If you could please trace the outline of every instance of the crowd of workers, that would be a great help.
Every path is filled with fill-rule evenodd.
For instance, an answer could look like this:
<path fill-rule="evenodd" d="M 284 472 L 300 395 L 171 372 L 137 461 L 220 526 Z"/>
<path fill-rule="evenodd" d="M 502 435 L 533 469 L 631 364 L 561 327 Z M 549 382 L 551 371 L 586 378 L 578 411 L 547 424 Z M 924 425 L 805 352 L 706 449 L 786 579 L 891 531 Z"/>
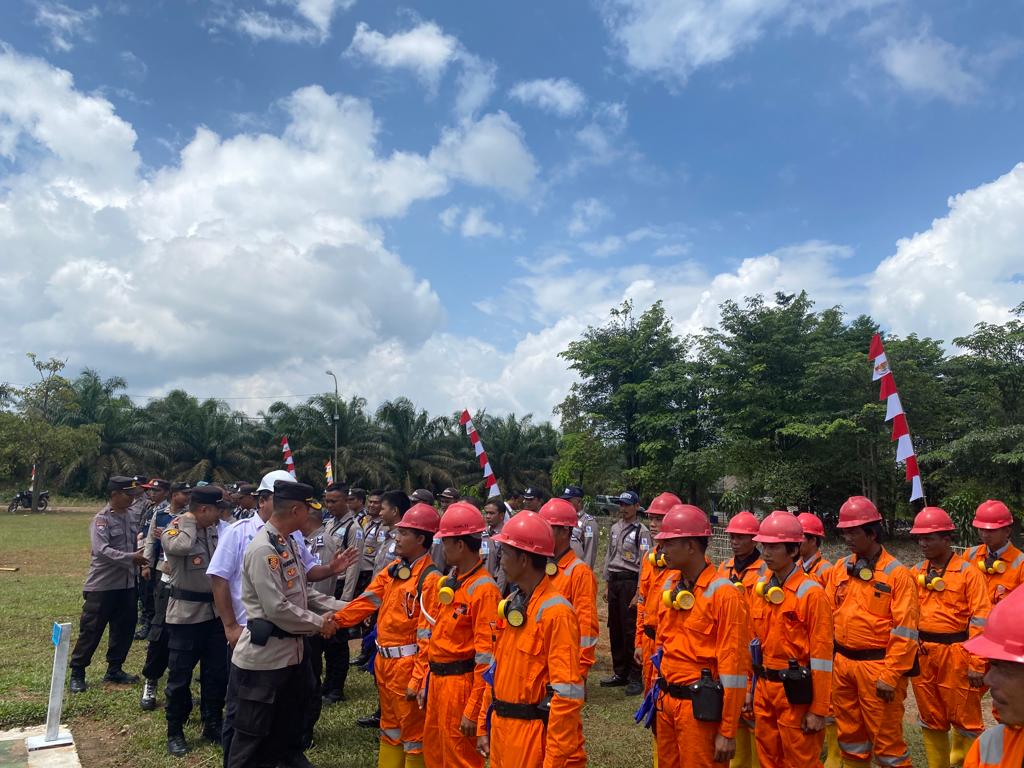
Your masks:
<path fill-rule="evenodd" d="M 379 729 L 378 767 L 553 768 L 587 765 L 582 717 L 600 633 L 596 563 L 600 532 L 577 487 L 548 500 L 532 488 L 511 503 L 461 499 L 458 491 L 372 492 L 331 484 L 322 497 L 284 471 L 272 471 L 256 485 L 202 486 L 118 476 L 109 480 L 110 501 L 91 523 L 92 554 L 78 639 L 71 657 L 71 692 L 87 689 L 85 671 L 108 626 L 107 683 L 139 682 L 122 668 L 134 635 L 148 642 L 140 707 L 153 711 L 163 675 L 168 752 L 181 757 L 190 751 L 183 730 L 192 710 L 192 676 L 199 666 L 202 736 L 223 746 L 224 766 L 304 767 L 322 707 L 344 699 L 351 639 L 362 637 L 363 654 L 354 663 L 373 669 L 380 707 L 357 724 Z M 852 496 L 840 509 L 837 527 L 850 554 L 832 565 L 821 557 L 824 524 L 811 513 L 772 512 L 761 520 L 743 511 L 727 522 L 733 557 L 716 566 L 707 556 L 713 528 L 705 512 L 667 492 L 655 497 L 641 517 L 640 498 L 627 490 L 618 497 L 621 514 L 609 532 L 602 573 L 613 674 L 599 683 L 638 696 L 637 722 L 652 729 L 655 767 L 797 768 L 912 764 L 902 729 L 907 688 L 913 686 L 929 768 L 1021 766 L 1024 759 L 1024 589 L 1024 555 L 1010 542 L 1013 515 L 999 500 L 979 505 L 973 521 L 982 543 L 959 555 L 954 522 L 940 507 L 924 507 L 911 528 L 924 559 L 908 568 L 886 551 L 883 518 L 869 498 Z M 982 694 L 989 686 L 998 725 L 983 734 Z M 136 633 L 137 599 L 144 617 Z"/>

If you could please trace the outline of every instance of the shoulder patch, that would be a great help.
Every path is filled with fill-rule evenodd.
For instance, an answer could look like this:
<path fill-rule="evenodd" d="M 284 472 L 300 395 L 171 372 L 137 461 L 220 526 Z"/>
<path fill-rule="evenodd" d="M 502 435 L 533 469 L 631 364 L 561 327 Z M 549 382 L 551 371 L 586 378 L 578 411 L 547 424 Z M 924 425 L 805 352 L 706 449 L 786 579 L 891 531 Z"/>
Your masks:
<path fill-rule="evenodd" d="M 192 563 L 197 566 L 202 564 L 203 560 L 202 556 L 196 556 L 192 558 Z"/>
<path fill-rule="evenodd" d="M 267 555 L 267 561 L 268 565 L 272 571 L 277 571 L 280 566 L 280 558 L 276 555 Z"/>
<path fill-rule="evenodd" d="M 179 535 L 180 531 L 174 528 L 170 528 L 165 530 L 165 534 L 170 537 L 173 537 Z"/>
<path fill-rule="evenodd" d="M 298 576 L 297 568 L 293 565 L 287 568 L 285 572 L 285 577 L 290 580 Z"/>

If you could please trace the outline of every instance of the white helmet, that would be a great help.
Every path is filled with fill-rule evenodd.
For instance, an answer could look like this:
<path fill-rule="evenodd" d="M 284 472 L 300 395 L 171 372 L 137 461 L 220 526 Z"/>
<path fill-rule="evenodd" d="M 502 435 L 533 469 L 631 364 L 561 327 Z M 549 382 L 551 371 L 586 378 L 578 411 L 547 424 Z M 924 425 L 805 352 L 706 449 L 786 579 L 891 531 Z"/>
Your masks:
<path fill-rule="evenodd" d="M 257 495 L 265 491 L 273 492 L 275 482 L 279 480 L 290 482 L 295 482 L 295 479 L 287 470 L 274 470 L 264 475 L 257 490 Z"/>

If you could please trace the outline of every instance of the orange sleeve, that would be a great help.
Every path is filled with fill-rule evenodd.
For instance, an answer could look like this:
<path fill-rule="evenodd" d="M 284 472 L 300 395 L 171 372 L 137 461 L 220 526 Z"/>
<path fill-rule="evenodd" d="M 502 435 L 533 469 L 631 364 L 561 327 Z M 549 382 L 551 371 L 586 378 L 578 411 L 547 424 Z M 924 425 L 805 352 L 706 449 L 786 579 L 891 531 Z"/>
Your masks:
<path fill-rule="evenodd" d="M 981 633 L 987 621 L 991 608 L 990 597 L 986 580 L 979 570 L 969 564 L 964 572 L 965 588 L 965 594 L 970 610 L 969 633 L 972 638 Z M 986 672 L 987 664 L 985 660 L 969 653 L 969 670 L 975 672 L 982 673 Z"/>
<path fill-rule="evenodd" d="M 495 584 L 486 580 L 478 582 L 471 599 L 474 633 L 473 637 L 476 666 L 474 672 L 473 686 L 463 714 L 468 720 L 477 721 L 480 711 L 486 712 L 482 705 L 488 685 L 484 682 L 483 675 L 493 663 L 493 627 L 497 620 L 497 606 L 501 596 Z"/>
<path fill-rule="evenodd" d="M 917 585 L 909 570 L 905 568 L 896 568 L 889 582 L 892 589 L 891 608 L 891 626 L 885 659 L 885 668 L 880 678 L 890 686 L 896 687 L 899 681 L 912 667 L 918 651 L 918 628 L 920 611 Z"/>
<path fill-rule="evenodd" d="M 336 612 L 334 616 L 335 623 L 341 628 L 352 627 L 379 610 L 382 603 L 384 595 L 391 580 L 388 569 L 384 569 L 376 575 L 363 593 L 358 596 L 344 608 Z"/>
<path fill-rule="evenodd" d="M 716 647 L 708 650 L 710 655 L 717 658 L 719 676 L 724 689 L 724 701 L 722 721 L 719 727 L 719 734 L 730 739 L 735 738 L 741 710 L 746 693 L 750 659 L 747 638 L 751 636 L 747 599 L 737 589 L 717 589 L 713 599 L 717 620 Z"/>
<path fill-rule="evenodd" d="M 543 768 L 558 768 L 577 763 L 584 748 L 582 740 L 582 713 L 585 691 L 578 658 L 575 653 L 567 653 L 565 649 L 579 647 L 579 628 L 574 612 L 566 607 L 545 613 L 542 623 L 544 629 L 548 676 L 553 692 L 546 735 L 546 741 Z"/>
<path fill-rule="evenodd" d="M 437 598 L 437 585 L 440 577 L 439 573 L 431 573 L 424 580 L 420 599 L 421 603 L 416 633 L 416 643 L 419 649 L 416 655 L 412 675 L 407 688 L 417 691 L 421 690 L 426 679 L 429 668 L 429 661 L 428 650 L 433 626 L 422 606 L 427 606 L 428 610 L 437 612 L 435 607 L 439 602 Z M 436 621 L 436 615 L 429 618 Z"/>
<path fill-rule="evenodd" d="M 653 571 L 653 568 L 646 557 L 642 561 L 640 576 L 637 593 L 637 614 L 635 626 L 635 637 L 634 642 L 635 648 L 641 648 L 643 642 L 646 611 L 646 598 L 650 587 L 650 583 Z"/>
<path fill-rule="evenodd" d="M 596 600 L 597 583 L 593 573 L 588 569 L 584 572 L 579 565 L 576 569 L 581 575 L 576 578 L 577 583 L 573 602 L 579 624 L 581 656 L 580 662 L 582 674 L 585 678 L 596 661 L 596 648 L 599 637 L 599 621 Z"/>
<path fill-rule="evenodd" d="M 809 629 L 809 654 L 813 685 L 813 699 L 809 710 L 820 716 L 828 716 L 830 707 L 832 684 L 832 673 L 834 646 L 832 610 L 824 590 L 811 588 L 806 597 L 807 620 Z"/>
<path fill-rule="evenodd" d="M 839 580 L 837 575 L 840 568 L 845 566 L 845 558 L 841 558 L 830 568 L 822 575 L 823 583 L 828 601 L 830 606 L 834 612 L 837 608 L 836 594 Z"/>

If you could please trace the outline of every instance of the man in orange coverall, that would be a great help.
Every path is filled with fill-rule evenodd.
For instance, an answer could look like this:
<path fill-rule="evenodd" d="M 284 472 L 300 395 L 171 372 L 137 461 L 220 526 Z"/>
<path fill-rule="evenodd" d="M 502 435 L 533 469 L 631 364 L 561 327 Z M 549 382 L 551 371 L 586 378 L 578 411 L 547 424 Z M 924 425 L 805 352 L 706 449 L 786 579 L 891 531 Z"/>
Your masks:
<path fill-rule="evenodd" d="M 485 757 L 489 755 L 491 768 L 576 768 L 587 765 L 581 718 L 585 689 L 579 669 L 579 654 L 571 651 L 579 647 L 579 626 L 572 606 L 544 571 L 548 559 L 554 555 L 554 540 L 550 525 L 537 514 L 524 510 L 514 516 L 494 539 L 502 545 L 502 567 L 516 588 L 500 606 L 497 624 L 492 686 L 485 691 L 484 706 L 478 725 L 478 748 Z"/>
<path fill-rule="evenodd" d="M 706 550 L 712 531 L 706 515 L 696 506 L 680 504 L 673 507 L 663 520 L 657 539 L 670 571 L 664 583 L 656 633 L 660 654 L 656 730 L 658 762 L 660 768 L 703 768 L 728 763 L 735 753 L 737 732 L 750 664 L 747 642 L 750 635 L 746 600 L 728 579 L 720 577 L 706 559 Z"/>
<path fill-rule="evenodd" d="M 416 694 L 422 687 L 427 671 L 427 647 L 430 637 L 430 627 L 420 605 L 432 605 L 436 598 L 438 574 L 429 556 L 433 536 L 438 530 L 440 519 L 435 509 L 424 503 L 417 503 L 408 509 L 396 526 L 395 554 L 400 557 L 375 576 L 364 592 L 335 615 L 335 622 L 340 628 L 353 627 L 377 611 L 377 655 L 374 667 L 380 702 L 380 738 L 378 768 L 418 768 L 423 766 L 423 744 L 424 714 L 415 701 Z"/>
<path fill-rule="evenodd" d="M 994 704 L 998 708 L 1002 723 L 986 730 L 973 744 L 964 762 L 964 768 L 1020 768 L 1024 763 L 1024 622 L 1019 618 L 1024 611 L 1024 590 L 1016 590 L 992 609 L 988 622 L 982 633 L 968 640 L 963 646 L 965 650 L 990 662 L 989 670 L 985 676 L 985 684 L 990 687 Z"/>
<path fill-rule="evenodd" d="M 867 497 L 857 496 L 848 499 L 841 507 L 838 526 L 852 555 L 840 559 L 829 573 L 826 590 L 834 610 L 835 655 L 833 677 L 833 699 L 839 742 L 845 768 L 869 768 L 872 754 L 879 764 L 887 766 L 911 766 L 902 726 L 908 675 L 913 673 L 917 651 L 919 610 L 915 580 L 910 571 L 882 547 L 883 534 L 881 518 L 874 504 Z"/>
<path fill-rule="evenodd" d="M 559 591 L 573 605 L 580 629 L 580 672 L 585 684 L 589 673 L 596 659 L 596 647 L 599 635 L 599 622 L 596 603 L 597 591 L 596 578 L 590 568 L 571 549 L 571 537 L 578 520 L 575 508 L 566 499 L 552 498 L 541 508 L 539 515 L 552 526 L 555 556 L 546 568 L 549 575 L 554 568 L 555 572 L 551 577 Z"/>
<path fill-rule="evenodd" d="M 1024 553 L 1011 542 L 1010 537 L 1014 520 L 1007 506 L 999 500 L 987 500 L 977 508 L 973 523 L 983 543 L 968 550 L 964 558 L 974 565 L 986 576 L 991 603 L 995 605 L 1024 581 Z"/>
<path fill-rule="evenodd" d="M 911 534 L 916 537 L 924 558 L 913 570 L 918 586 L 920 609 L 919 629 L 921 674 L 913 680 L 914 693 L 920 713 L 922 732 L 929 768 L 949 768 L 950 764 L 961 765 L 971 743 L 984 729 L 981 713 L 981 689 L 985 668 L 984 660 L 971 657 L 963 650 L 962 643 L 981 632 L 990 611 L 990 602 L 984 577 L 977 568 L 954 552 L 952 546 L 955 525 L 947 513 L 939 507 L 926 507 L 916 516 Z M 952 753 L 948 731 L 952 726 L 954 736 Z"/>
<path fill-rule="evenodd" d="M 481 512 L 469 503 L 459 501 L 449 505 L 443 515 L 437 535 L 443 542 L 445 562 L 454 566 L 454 570 L 438 582 L 437 602 L 424 608 L 434 623 L 427 652 L 430 672 L 429 684 L 418 692 L 418 703 L 426 711 L 423 743 L 425 765 L 448 768 L 480 768 L 484 762 L 476 747 L 476 726 L 486 685 L 483 676 L 492 664 L 492 627 L 497 618 L 497 606 L 501 596 L 496 583 L 486 569 L 480 551 L 485 522 Z"/>
<path fill-rule="evenodd" d="M 757 583 L 751 607 L 751 623 L 755 637 L 760 643 L 762 663 L 754 668 L 757 681 L 752 702 L 748 693 L 748 707 L 752 705 L 756 724 L 755 734 L 759 761 L 762 768 L 818 768 L 831 696 L 833 641 L 832 612 L 824 588 L 800 566 L 800 548 L 805 535 L 800 521 L 789 511 L 775 511 L 762 521 L 756 541 L 762 545 L 763 557 L 772 575 Z"/>

